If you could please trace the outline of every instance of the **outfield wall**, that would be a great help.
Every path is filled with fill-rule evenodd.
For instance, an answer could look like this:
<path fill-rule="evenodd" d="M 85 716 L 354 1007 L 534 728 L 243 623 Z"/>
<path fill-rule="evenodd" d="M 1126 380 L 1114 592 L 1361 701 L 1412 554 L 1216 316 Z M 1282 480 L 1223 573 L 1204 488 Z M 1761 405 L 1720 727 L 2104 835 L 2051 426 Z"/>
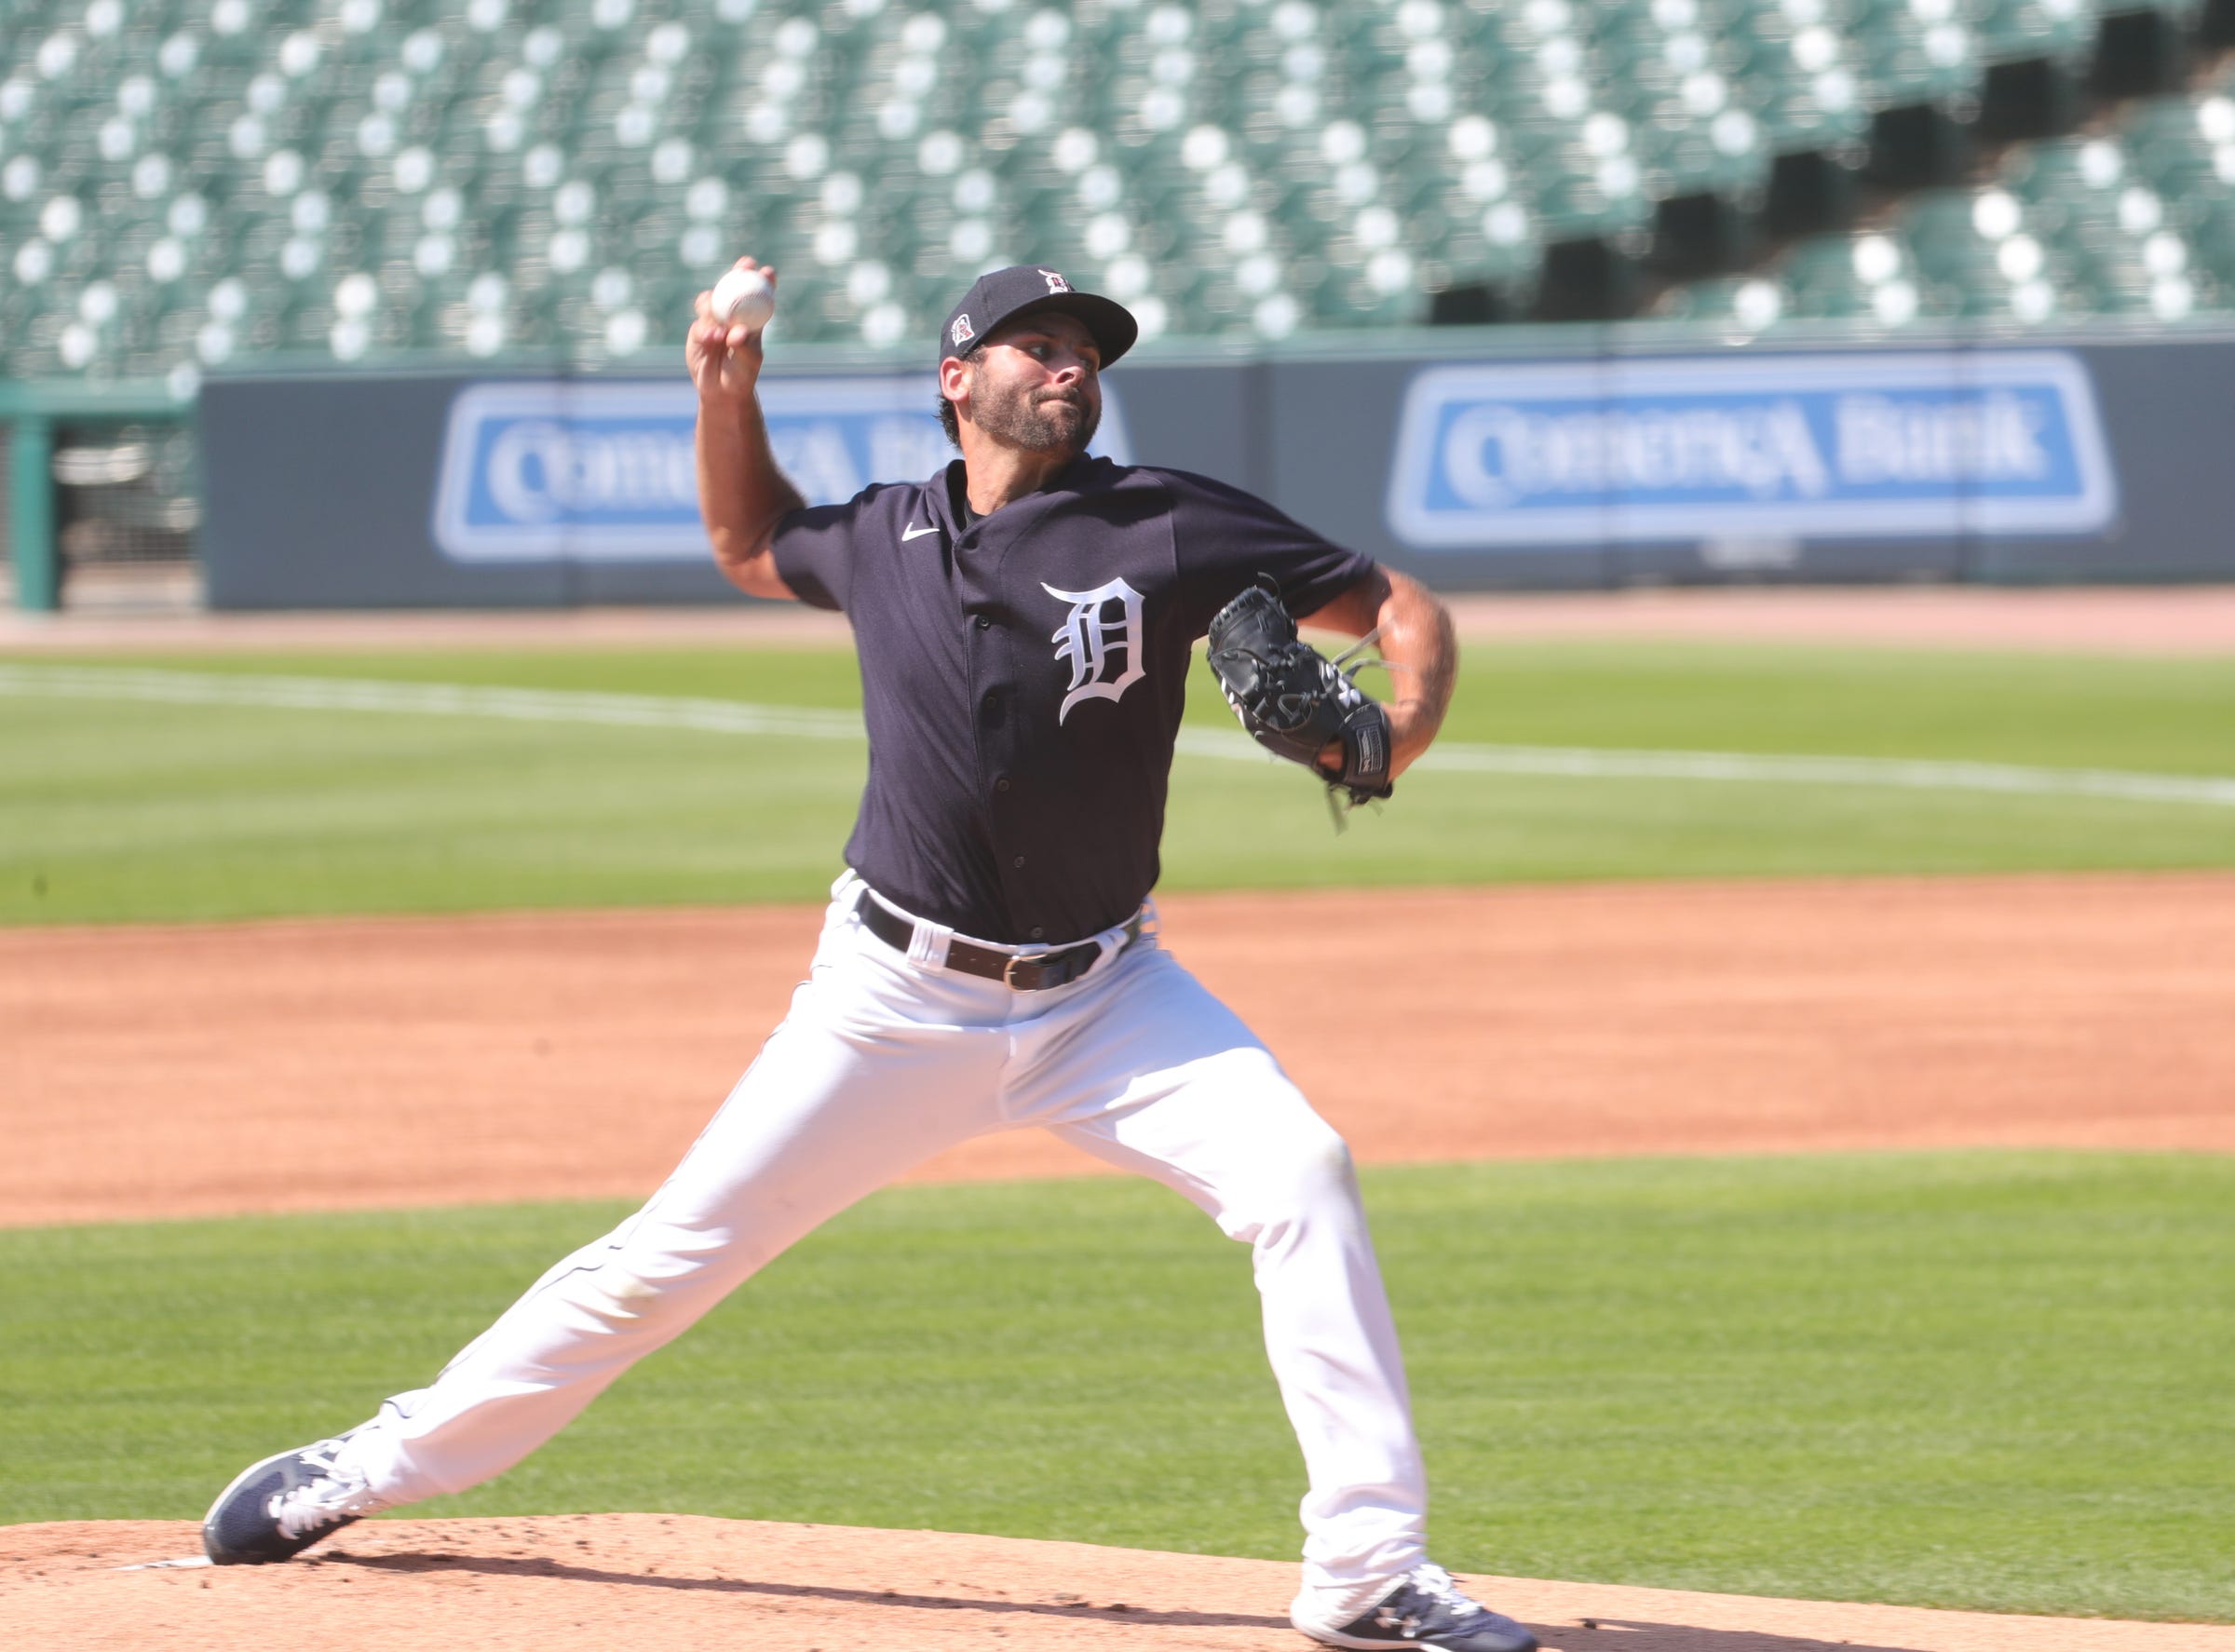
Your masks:
<path fill-rule="evenodd" d="M 1328 347 L 1258 358 L 1148 355 L 1112 372 L 1100 448 L 1121 459 L 1203 470 L 1261 492 L 1303 521 L 1446 589 L 1587 589 L 1645 582 L 1965 580 L 2021 582 L 2235 580 L 2235 468 L 2225 456 L 2235 422 L 2235 338 L 2199 334 L 1857 345 L 1850 339 L 1739 348 L 1646 329 L 1407 334 L 1402 350 Z M 528 605 L 740 601 L 709 566 L 689 461 L 693 394 L 679 370 L 660 376 L 448 372 L 212 377 L 200 393 L 206 586 L 218 609 Z M 921 478 L 951 455 L 936 426 L 931 374 L 802 353 L 802 364 L 765 375 L 764 395 L 779 458 L 813 500 L 843 498 L 870 481 Z"/>

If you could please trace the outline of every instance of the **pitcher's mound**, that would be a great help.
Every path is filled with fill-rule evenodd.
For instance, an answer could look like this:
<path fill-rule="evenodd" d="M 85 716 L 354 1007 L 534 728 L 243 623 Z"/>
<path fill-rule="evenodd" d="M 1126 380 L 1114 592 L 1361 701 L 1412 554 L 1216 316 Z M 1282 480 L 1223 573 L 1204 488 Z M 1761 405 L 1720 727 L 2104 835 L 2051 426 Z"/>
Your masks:
<path fill-rule="evenodd" d="M 340 1646 L 394 1652 L 930 1652 L 964 1647 L 1307 1650 L 1285 1618 L 1295 1570 L 1286 1564 L 956 1535 L 728 1521 L 689 1516 L 610 1514 L 497 1520 L 378 1521 L 350 1528 L 293 1563 L 259 1568 L 150 1565 L 199 1553 L 197 1528 L 186 1522 L 87 1523 L 0 1528 L 0 1622 L 16 1652 L 164 1648 L 164 1652 L 237 1652 L 240 1646 Z M 2005 1617 L 1475 1577 L 1478 1595 L 1530 1623 L 1557 1652 L 1806 1652 L 1845 1645 L 1868 1652 L 2235 1652 L 2235 1628 Z"/>

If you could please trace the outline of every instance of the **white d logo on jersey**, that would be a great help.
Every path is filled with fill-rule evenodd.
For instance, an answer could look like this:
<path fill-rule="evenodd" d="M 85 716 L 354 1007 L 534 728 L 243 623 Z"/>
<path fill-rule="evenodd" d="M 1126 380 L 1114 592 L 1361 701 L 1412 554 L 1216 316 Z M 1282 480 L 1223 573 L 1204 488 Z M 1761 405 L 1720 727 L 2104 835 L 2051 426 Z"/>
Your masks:
<path fill-rule="evenodd" d="M 1050 639 L 1058 644 L 1055 657 L 1071 664 L 1072 677 L 1068 691 L 1059 709 L 1059 726 L 1075 705 L 1090 697 L 1118 700 L 1129 686 L 1144 678 L 1142 595 L 1120 577 L 1086 592 L 1066 591 L 1043 583 L 1043 589 L 1057 600 L 1071 604 L 1070 612 Z M 1114 655 L 1123 655 L 1123 670 L 1109 675 Z"/>

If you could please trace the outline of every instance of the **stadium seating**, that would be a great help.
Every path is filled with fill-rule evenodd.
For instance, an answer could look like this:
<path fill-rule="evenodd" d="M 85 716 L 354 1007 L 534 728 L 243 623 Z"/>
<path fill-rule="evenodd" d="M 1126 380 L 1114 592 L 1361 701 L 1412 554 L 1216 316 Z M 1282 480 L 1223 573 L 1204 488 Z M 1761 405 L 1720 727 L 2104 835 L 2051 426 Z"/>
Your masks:
<path fill-rule="evenodd" d="M 277 351 L 349 361 L 525 354 L 599 363 L 675 347 L 694 292 L 746 250 L 783 271 L 782 334 L 892 349 L 920 341 L 977 270 L 1026 257 L 1061 265 L 1134 305 L 1148 333 L 1290 335 L 1423 321 L 1434 290 L 1473 284 L 1525 314 L 1546 246 L 1590 237 L 1646 246 L 1665 201 L 1706 195 L 1758 208 L 1781 155 L 1858 149 L 1890 108 L 1976 105 L 1990 65 L 2035 57 L 2085 66 L 2107 0 L 0 0 L 0 375 L 163 378 Z M 1834 318 L 1893 327 L 1968 317 L 2023 326 L 2089 313 L 2173 319 L 2235 295 L 2235 102 L 2194 89 L 2125 106 L 2106 130 L 2016 145 L 1991 183 L 1920 194 L 1862 231 L 1800 242 L 1770 265 L 1671 291 L 1659 311 L 1753 325 Z"/>
<path fill-rule="evenodd" d="M 2019 329 L 2094 316 L 2173 322 L 2235 305 L 2235 101 L 2225 90 L 2206 89 L 2139 102 L 2115 131 L 2015 145 L 1991 181 L 1972 188 L 1923 192 L 1863 232 L 1805 238 L 1768 269 L 1743 281 L 1698 284 L 1667 295 L 1662 314 L 1724 320 L 1741 319 L 1732 295 L 1749 281 L 1759 285 L 1744 313 L 1751 332 L 1788 320 L 1841 320 L 1890 329 L 1971 318 Z"/>

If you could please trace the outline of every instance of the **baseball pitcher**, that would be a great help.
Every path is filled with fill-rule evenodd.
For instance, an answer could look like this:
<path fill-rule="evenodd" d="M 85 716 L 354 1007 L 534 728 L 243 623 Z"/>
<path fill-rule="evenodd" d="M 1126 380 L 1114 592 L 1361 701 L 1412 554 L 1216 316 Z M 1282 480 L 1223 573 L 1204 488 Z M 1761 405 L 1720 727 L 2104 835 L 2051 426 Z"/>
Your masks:
<path fill-rule="evenodd" d="M 485 1481 L 549 1440 L 634 1361 L 677 1336 L 742 1281 L 827 1218 L 946 1147 L 978 1133 L 1034 1126 L 1178 1190 L 1252 1253 L 1267 1353 L 1308 1474 L 1295 1627 L 1326 1645 L 1534 1652 L 1528 1631 L 1465 1596 L 1426 1552 L 1424 1478 L 1401 1356 L 1348 1152 L 1255 1036 L 1159 944 L 1150 898 L 1192 643 L 1208 635 L 1212 670 L 1246 728 L 1311 771 L 1343 806 L 1383 796 L 1434 737 L 1451 694 L 1456 651 L 1447 614 L 1420 586 L 1323 538 L 1246 493 L 1192 473 L 1089 457 L 1105 370 L 1136 340 L 1130 312 L 1045 268 L 1020 265 L 982 276 L 954 308 L 937 340 L 940 413 L 962 456 L 926 481 L 872 486 L 846 504 L 809 508 L 775 464 L 756 398 L 763 337 L 701 295 L 685 355 L 699 399 L 697 446 L 700 504 L 720 567 L 747 592 L 843 610 L 857 637 L 869 748 L 868 781 L 808 977 L 755 1062 L 670 1179 L 619 1228 L 559 1263 L 425 1388 L 394 1396 L 358 1429 L 251 1466 L 220 1496 L 204 1524 L 207 1550 L 220 1564 L 280 1561 L 362 1515 Z M 1376 634 L 1394 685 L 1384 706 L 1295 636 L 1296 617 L 1360 638 Z"/>

